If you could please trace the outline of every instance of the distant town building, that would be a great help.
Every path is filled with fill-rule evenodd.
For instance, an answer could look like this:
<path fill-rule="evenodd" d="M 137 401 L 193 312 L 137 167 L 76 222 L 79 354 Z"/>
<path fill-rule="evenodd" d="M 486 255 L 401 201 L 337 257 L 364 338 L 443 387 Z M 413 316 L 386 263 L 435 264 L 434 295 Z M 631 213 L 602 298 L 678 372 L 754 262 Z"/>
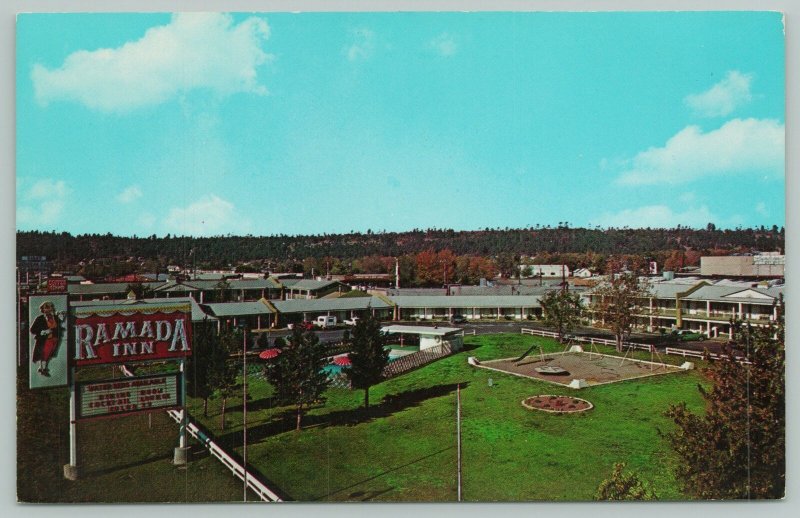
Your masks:
<path fill-rule="evenodd" d="M 524 264 L 519 266 L 521 272 L 523 277 L 562 277 L 570 277 L 570 272 L 569 267 L 565 265 L 544 265 L 532 264 L 528 265 Z"/>
<path fill-rule="evenodd" d="M 748 277 L 784 277 L 785 256 L 773 253 L 766 254 L 733 256 L 706 256 L 701 258 L 700 275 L 705 276 Z"/>
<path fill-rule="evenodd" d="M 27 284 L 34 282 L 42 282 L 43 278 L 49 276 L 52 271 L 52 263 L 44 256 L 21 256 L 17 264 L 20 282 Z"/>
<path fill-rule="evenodd" d="M 594 274 L 587 268 L 579 268 L 575 270 L 574 270 L 572 274 L 573 277 L 582 278 L 588 278 L 592 276 Z"/>

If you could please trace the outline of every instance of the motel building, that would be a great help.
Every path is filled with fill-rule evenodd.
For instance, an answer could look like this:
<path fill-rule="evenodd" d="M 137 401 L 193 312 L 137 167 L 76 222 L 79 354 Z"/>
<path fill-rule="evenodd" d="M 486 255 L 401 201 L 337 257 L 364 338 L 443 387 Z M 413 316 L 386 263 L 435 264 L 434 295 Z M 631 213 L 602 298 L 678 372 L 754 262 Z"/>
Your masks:
<path fill-rule="evenodd" d="M 268 329 L 273 323 L 277 311 L 273 305 L 265 299 L 257 301 L 222 303 L 203 304 L 201 307 L 206 313 L 213 316 L 217 322 L 217 327 L 218 333 L 222 328 L 239 327 L 244 327 L 248 329 Z"/>
<path fill-rule="evenodd" d="M 778 320 L 778 309 L 775 304 L 783 291 L 782 287 L 760 288 L 755 287 L 723 286 L 702 283 L 676 300 L 676 327 L 690 329 L 705 333 L 709 337 L 727 336 L 732 339 L 733 332 L 730 320 L 741 320 L 754 326 L 765 325 Z"/>
<path fill-rule="evenodd" d="M 350 287 L 336 280 L 293 279 L 282 279 L 281 283 L 284 289 L 284 299 L 314 299 L 324 297 L 336 293 L 342 293 L 350 291 Z"/>
<path fill-rule="evenodd" d="M 387 298 L 378 296 L 369 296 L 365 297 L 346 297 L 326 299 L 291 299 L 280 301 L 271 301 L 276 310 L 274 321 L 274 327 L 284 327 L 289 324 L 315 320 L 318 316 L 329 316 L 336 317 L 338 324 L 347 319 L 351 319 L 355 317 L 362 318 L 370 315 L 380 320 L 391 319 L 393 312 L 393 305 Z"/>
<path fill-rule="evenodd" d="M 463 331 L 459 328 L 398 325 L 389 325 L 381 328 L 381 332 L 387 336 L 387 340 L 390 344 L 399 346 L 403 348 L 414 348 L 419 351 L 428 351 L 442 352 L 442 346 L 449 346 L 453 352 L 463 349 Z"/>
<path fill-rule="evenodd" d="M 448 320 L 455 316 L 462 316 L 469 320 L 498 320 L 502 319 L 515 320 L 523 320 L 541 317 L 540 296 L 515 295 L 499 296 L 488 295 L 464 296 L 420 296 L 400 295 L 387 297 L 395 306 L 394 320 Z"/>
<path fill-rule="evenodd" d="M 223 280 L 203 280 L 169 281 L 162 283 L 154 289 L 154 294 L 159 297 L 186 296 L 191 296 L 201 303 L 220 303 L 226 300 L 240 302 L 258 300 L 263 298 L 269 300 L 280 299 L 282 295 L 282 285 L 272 278 L 265 279 L 235 279 L 225 280 L 223 285 Z M 221 293 L 221 287 L 226 285 L 225 294 Z"/>
<path fill-rule="evenodd" d="M 730 320 L 741 320 L 754 326 L 767 325 L 777 320 L 777 309 L 775 305 L 783 292 L 783 286 L 770 287 L 756 282 L 699 280 L 695 278 L 670 281 L 649 281 L 648 288 L 652 296 L 641 301 L 640 310 L 637 316 L 637 327 L 654 333 L 659 329 L 684 329 L 706 334 L 710 338 L 726 338 L 731 339 L 734 335 Z M 585 303 L 587 307 L 598 298 L 592 291 L 585 293 Z M 599 322 L 593 316 L 591 322 Z"/>

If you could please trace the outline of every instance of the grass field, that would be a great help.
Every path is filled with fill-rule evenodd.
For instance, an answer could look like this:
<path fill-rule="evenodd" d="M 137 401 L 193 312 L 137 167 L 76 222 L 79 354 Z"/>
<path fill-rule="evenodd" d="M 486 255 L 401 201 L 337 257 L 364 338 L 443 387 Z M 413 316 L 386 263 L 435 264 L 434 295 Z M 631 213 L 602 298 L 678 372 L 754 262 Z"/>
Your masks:
<path fill-rule="evenodd" d="M 652 484 L 661 500 L 683 499 L 669 467 L 674 458 L 658 430 L 669 430 L 671 425 L 662 415 L 670 403 L 685 401 L 691 409 L 700 411 L 703 403 L 696 386 L 704 381 L 697 370 L 576 390 L 470 367 L 465 360 L 470 355 L 482 360 L 516 356 L 538 342 L 546 352 L 562 350 L 562 346 L 547 338 L 517 335 L 468 336 L 465 351 L 374 387 L 370 392 L 373 405 L 367 414 L 360 410 L 364 392 L 332 389 L 326 393 L 327 403 L 312 409 L 304 419 L 304 431 L 294 433 L 292 409 L 273 405 L 268 384 L 255 375 L 249 378 L 248 429 L 248 462 L 290 499 L 305 501 L 449 501 L 456 500 L 455 384 L 462 385 L 463 423 L 463 497 L 469 501 L 591 500 L 600 481 L 610 475 L 614 462 L 624 462 Z M 190 412 L 215 434 L 223 445 L 242 453 L 241 399 L 229 401 L 226 431 L 221 431 L 218 400 L 211 400 L 209 418 L 202 418 L 201 401 L 191 401 Z M 577 415 L 554 415 L 526 410 L 520 403 L 525 397 L 555 392 L 587 398 L 596 408 Z M 635 353 L 635 357 L 650 360 L 649 353 Z"/>
<path fill-rule="evenodd" d="M 242 483 L 236 479 L 219 462 L 203 453 L 203 449 L 197 446 L 193 451 L 200 452 L 186 468 L 178 468 L 172 465 L 173 448 L 177 445 L 178 427 L 164 411 L 118 418 L 81 422 L 78 426 L 78 459 L 81 472 L 80 480 L 70 482 L 64 479 L 62 466 L 69 462 L 68 397 L 66 389 L 27 390 L 25 374 L 20 372 L 18 388 L 17 451 L 17 499 L 23 502 L 197 502 L 240 501 L 243 497 Z"/>

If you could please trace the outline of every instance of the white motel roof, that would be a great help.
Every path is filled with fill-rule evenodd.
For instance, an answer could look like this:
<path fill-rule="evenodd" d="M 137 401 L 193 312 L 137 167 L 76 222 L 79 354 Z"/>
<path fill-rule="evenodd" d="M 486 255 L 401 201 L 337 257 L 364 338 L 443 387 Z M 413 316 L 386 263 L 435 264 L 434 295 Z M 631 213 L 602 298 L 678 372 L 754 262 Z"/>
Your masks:
<path fill-rule="evenodd" d="M 524 295 L 508 295 L 504 296 L 492 295 L 476 295 L 474 296 L 389 296 L 388 299 L 401 308 L 499 308 L 540 307 L 540 296 Z"/>
<path fill-rule="evenodd" d="M 381 331 L 386 334 L 400 333 L 405 334 L 443 336 L 449 334 L 462 331 L 458 328 L 444 327 L 419 326 L 399 325 L 382 326 Z"/>
<path fill-rule="evenodd" d="M 364 310 L 369 308 L 376 309 L 384 309 L 393 307 L 388 303 L 379 297 L 373 296 L 371 297 L 350 297 L 327 299 L 292 299 L 280 301 L 272 301 L 272 303 L 279 313 L 323 312 L 330 311 Z"/>
<path fill-rule="evenodd" d="M 221 317 L 272 314 L 273 310 L 261 301 L 250 301 L 246 302 L 212 303 L 202 305 L 204 308 L 208 308 L 214 316 Z"/>

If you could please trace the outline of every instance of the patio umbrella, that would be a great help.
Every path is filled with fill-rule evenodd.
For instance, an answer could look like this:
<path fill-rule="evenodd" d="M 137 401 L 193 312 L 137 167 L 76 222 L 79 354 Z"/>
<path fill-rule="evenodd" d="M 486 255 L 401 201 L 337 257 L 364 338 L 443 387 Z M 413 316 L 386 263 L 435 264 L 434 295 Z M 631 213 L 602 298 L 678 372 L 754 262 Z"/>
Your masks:
<path fill-rule="evenodd" d="M 259 358 L 263 360 L 268 360 L 273 359 L 278 356 L 282 351 L 278 348 L 271 348 L 263 351 L 259 354 Z"/>
<path fill-rule="evenodd" d="M 342 367 L 351 365 L 351 362 L 348 356 L 344 355 L 346 356 L 339 356 L 334 358 L 333 363 L 335 365 L 342 366 Z"/>

